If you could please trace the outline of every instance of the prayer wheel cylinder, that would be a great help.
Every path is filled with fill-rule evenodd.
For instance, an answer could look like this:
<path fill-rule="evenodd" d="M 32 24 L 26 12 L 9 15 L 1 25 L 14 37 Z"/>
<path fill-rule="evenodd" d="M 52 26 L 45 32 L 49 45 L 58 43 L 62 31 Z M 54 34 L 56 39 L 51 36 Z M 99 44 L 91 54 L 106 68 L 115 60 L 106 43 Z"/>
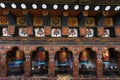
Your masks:
<path fill-rule="evenodd" d="M 47 58 L 46 52 L 45 52 L 43 48 L 38 48 L 37 53 L 37 60 L 42 62 L 46 62 Z"/>
<path fill-rule="evenodd" d="M 67 48 L 61 48 L 61 50 L 59 54 L 58 64 L 59 63 L 61 65 L 67 65 L 68 59 L 68 52 Z"/>
<path fill-rule="evenodd" d="M 24 59 L 23 53 L 21 51 L 17 50 L 16 53 L 16 57 L 15 55 L 16 60 L 19 60 Z"/>
<path fill-rule="evenodd" d="M 83 65 L 88 64 L 89 58 L 89 53 L 87 51 L 83 51 L 80 55 L 80 58 L 79 59 L 81 64 Z"/>
<path fill-rule="evenodd" d="M 110 59 L 110 54 L 109 50 L 105 50 L 107 51 L 103 52 L 103 61 L 109 61 Z"/>

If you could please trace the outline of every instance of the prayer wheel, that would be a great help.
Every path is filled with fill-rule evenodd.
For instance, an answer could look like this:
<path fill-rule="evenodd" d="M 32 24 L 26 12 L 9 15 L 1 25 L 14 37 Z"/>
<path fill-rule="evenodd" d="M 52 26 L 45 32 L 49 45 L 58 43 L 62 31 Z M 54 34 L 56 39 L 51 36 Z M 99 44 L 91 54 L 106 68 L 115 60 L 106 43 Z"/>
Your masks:
<path fill-rule="evenodd" d="M 16 52 L 15 59 L 15 64 L 20 64 L 24 62 L 24 55 L 22 51 L 17 50 Z"/>
<path fill-rule="evenodd" d="M 47 60 L 47 54 L 44 50 L 44 49 L 40 47 L 40 48 L 37 49 L 37 56 L 38 64 L 46 64 Z"/>
<path fill-rule="evenodd" d="M 80 63 L 83 64 L 88 64 L 89 58 L 89 53 L 87 51 L 83 51 L 80 55 L 80 56 L 79 60 L 80 58 Z"/>
<path fill-rule="evenodd" d="M 107 51 L 103 52 L 103 61 L 109 61 L 110 59 L 110 54 L 109 50 L 105 50 Z"/>
<path fill-rule="evenodd" d="M 16 60 L 19 60 L 24 59 L 24 56 L 22 52 L 18 50 L 16 52 L 16 57 L 15 55 Z"/>
<path fill-rule="evenodd" d="M 58 64 L 61 66 L 66 66 L 68 63 L 69 53 L 67 48 L 61 48 L 61 50 L 58 57 Z"/>
<path fill-rule="evenodd" d="M 103 52 L 102 57 L 103 64 L 104 68 L 103 66 L 104 69 L 110 68 L 110 54 L 109 50 L 107 50 Z"/>

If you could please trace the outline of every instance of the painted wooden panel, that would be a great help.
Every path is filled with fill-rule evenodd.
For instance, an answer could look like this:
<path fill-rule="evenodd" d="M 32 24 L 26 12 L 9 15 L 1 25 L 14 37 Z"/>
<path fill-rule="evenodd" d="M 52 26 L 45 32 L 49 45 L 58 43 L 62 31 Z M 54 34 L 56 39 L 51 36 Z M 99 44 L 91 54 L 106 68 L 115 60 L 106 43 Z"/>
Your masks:
<path fill-rule="evenodd" d="M 5 25 L 9 23 L 6 17 L 2 16 L 0 18 L 0 24 Z"/>
<path fill-rule="evenodd" d="M 120 27 L 116 27 L 115 30 L 116 36 L 119 36 L 120 38 Z"/>
<path fill-rule="evenodd" d="M 51 35 L 51 27 L 44 27 L 45 35 Z"/>
<path fill-rule="evenodd" d="M 99 27 L 97 28 L 98 36 L 103 36 L 104 34 L 104 27 Z"/>
<path fill-rule="evenodd" d="M 85 21 L 85 26 L 94 27 L 95 26 L 95 22 L 94 18 L 86 18 Z"/>
<path fill-rule="evenodd" d="M 42 18 L 38 17 L 34 17 L 33 20 L 33 24 L 36 26 L 43 25 L 43 21 Z"/>
<path fill-rule="evenodd" d="M 17 25 L 25 25 L 26 24 L 25 21 L 24 17 L 17 17 Z"/>
<path fill-rule="evenodd" d="M 55 18 L 51 18 L 50 23 L 51 26 L 54 27 L 60 27 L 61 25 L 61 19 L 57 17 L 53 17 Z"/>
<path fill-rule="evenodd" d="M 68 35 L 69 31 L 69 27 L 62 27 L 62 35 Z"/>
<path fill-rule="evenodd" d="M 73 27 L 79 26 L 78 25 L 78 19 L 76 18 L 68 18 L 68 26 Z"/>
<path fill-rule="evenodd" d="M 81 27 L 83 28 L 79 28 L 80 32 L 80 35 L 85 36 L 86 34 L 86 27 Z"/>
<path fill-rule="evenodd" d="M 15 30 L 15 26 L 8 26 L 8 33 L 9 35 L 14 34 Z"/>
<path fill-rule="evenodd" d="M 111 18 L 105 18 L 103 24 L 103 26 L 113 26 L 113 19 Z"/>

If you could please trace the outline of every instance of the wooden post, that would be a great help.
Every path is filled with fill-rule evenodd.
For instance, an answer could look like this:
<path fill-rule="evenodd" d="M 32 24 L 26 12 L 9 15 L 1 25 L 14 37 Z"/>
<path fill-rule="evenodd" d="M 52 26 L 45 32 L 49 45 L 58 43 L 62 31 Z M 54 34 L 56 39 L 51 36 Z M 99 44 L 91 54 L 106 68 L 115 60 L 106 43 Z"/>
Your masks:
<path fill-rule="evenodd" d="M 120 75 L 120 47 L 115 48 L 115 50 L 119 52 L 117 54 L 118 60 L 118 70 Z"/>
<path fill-rule="evenodd" d="M 72 50 L 73 56 L 73 76 L 74 80 L 78 80 L 79 78 L 79 61 L 78 57 L 79 59 L 79 54 L 82 49 L 82 47 L 76 46 L 75 47 L 71 47 L 70 50 Z"/>
<path fill-rule="evenodd" d="M 25 54 L 25 58 L 24 67 L 24 76 L 26 77 L 30 77 L 31 75 L 31 55 L 32 47 L 31 46 L 27 47 L 29 46 L 21 46 L 21 47 Z"/>
<path fill-rule="evenodd" d="M 7 64 L 6 55 L 7 54 L 3 53 L 1 55 L 1 64 L 0 62 L 1 67 L 0 65 L 1 71 L 1 77 L 6 77 L 7 75 Z"/>
<path fill-rule="evenodd" d="M 2 77 L 6 77 L 7 75 L 8 70 L 7 66 L 8 68 L 7 63 L 6 54 L 9 49 L 8 47 L 2 45 L 1 47 L 0 45 L 0 54 L 1 58 L 0 63 L 0 73 L 1 71 L 0 76 Z"/>
<path fill-rule="evenodd" d="M 31 63 L 30 54 L 25 54 L 25 58 L 24 67 L 25 73 L 25 77 L 30 77 L 31 75 Z"/>
<path fill-rule="evenodd" d="M 75 79 L 79 79 L 79 59 L 78 61 L 79 55 L 75 54 L 73 54 L 73 78 Z"/>
<path fill-rule="evenodd" d="M 96 60 L 96 69 L 97 77 L 99 78 L 103 77 L 103 66 L 102 59 L 102 55 L 104 48 L 102 47 L 94 47 L 93 50 L 97 52 L 96 57 L 97 57 Z"/>
<path fill-rule="evenodd" d="M 51 47 L 46 47 L 47 49 L 45 50 L 48 50 L 49 54 L 49 63 L 48 76 L 49 78 L 47 79 L 49 79 L 52 80 L 50 79 L 54 80 L 55 72 L 55 65 L 54 60 L 55 54 L 57 50 L 57 47 L 53 47 L 49 46 Z"/>

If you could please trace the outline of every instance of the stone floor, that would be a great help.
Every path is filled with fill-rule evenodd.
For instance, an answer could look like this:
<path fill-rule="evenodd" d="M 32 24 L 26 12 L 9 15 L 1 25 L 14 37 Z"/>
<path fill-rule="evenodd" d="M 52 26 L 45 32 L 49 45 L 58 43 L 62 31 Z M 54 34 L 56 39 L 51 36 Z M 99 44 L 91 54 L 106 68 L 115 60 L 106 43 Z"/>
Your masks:
<path fill-rule="evenodd" d="M 82 72 L 81 70 L 79 79 L 73 79 L 72 76 L 73 75 L 67 74 L 68 75 L 64 74 L 58 74 L 63 76 L 60 76 L 59 76 L 59 80 L 116 80 L 120 80 L 120 74 L 118 72 L 114 72 L 108 71 L 104 72 L 104 76 L 102 78 L 98 78 L 96 75 L 95 77 L 96 73 L 92 71 L 90 72 L 91 71 L 87 72 L 88 71 L 84 72 Z M 7 77 L 0 77 L 0 80 L 58 80 L 58 76 L 57 74 L 55 78 L 49 78 L 48 79 L 47 74 L 46 74 L 42 76 L 38 75 L 32 75 L 32 77 L 24 77 L 24 75 L 10 75 Z M 67 79 L 64 78 L 67 76 L 69 76 L 70 79 L 67 78 Z M 60 78 L 61 77 L 61 79 Z"/>

